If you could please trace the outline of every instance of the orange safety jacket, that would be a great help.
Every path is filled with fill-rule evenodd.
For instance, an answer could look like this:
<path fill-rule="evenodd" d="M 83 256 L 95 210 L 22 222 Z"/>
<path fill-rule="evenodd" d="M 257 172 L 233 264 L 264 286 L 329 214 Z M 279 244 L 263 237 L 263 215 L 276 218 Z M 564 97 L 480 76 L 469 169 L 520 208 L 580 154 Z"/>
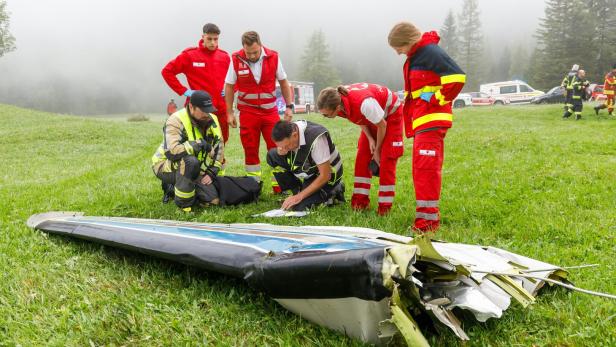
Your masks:
<path fill-rule="evenodd" d="M 614 96 L 616 89 L 616 76 L 613 72 L 609 72 L 605 77 L 604 86 L 604 94 L 608 96 Z"/>

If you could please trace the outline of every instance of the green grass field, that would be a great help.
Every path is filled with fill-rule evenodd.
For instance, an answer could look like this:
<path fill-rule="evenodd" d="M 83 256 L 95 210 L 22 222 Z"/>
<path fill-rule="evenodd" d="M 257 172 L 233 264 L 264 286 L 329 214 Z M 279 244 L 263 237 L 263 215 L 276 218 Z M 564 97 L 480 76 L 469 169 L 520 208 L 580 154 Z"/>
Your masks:
<path fill-rule="evenodd" d="M 160 186 L 149 167 L 150 157 L 161 140 L 162 117 L 148 122 L 62 116 L 0 104 L 0 346 L 101 346 L 283 345 L 356 346 L 360 342 L 312 324 L 288 312 L 240 280 L 133 253 L 35 231 L 24 225 L 30 214 L 55 210 L 80 211 L 93 215 L 156 218 L 211 222 L 258 222 L 369 227 L 405 235 L 414 215 L 414 197 L 411 176 L 410 141 L 405 142 L 406 152 L 399 164 L 397 195 L 392 214 L 383 219 L 374 212 L 351 212 L 349 205 L 323 209 L 303 219 L 247 219 L 249 215 L 276 207 L 280 204 L 267 192 L 259 203 L 237 208 L 213 208 L 185 215 L 172 204 L 162 205 Z M 616 290 L 616 119 L 594 116 L 587 105 L 583 121 L 561 120 L 561 106 L 518 106 L 459 110 L 446 142 L 442 203 L 443 222 L 438 237 L 446 241 L 490 245 L 562 266 L 597 263 L 600 267 L 571 271 L 572 282 L 581 287 L 615 294 Z M 527 310 L 514 303 L 501 319 L 464 326 L 471 339 L 467 346 L 616 346 L 616 301 L 556 289 L 547 291 Z M 328 127 L 343 156 L 348 199 L 349 198 L 358 129 L 343 120 L 327 120 L 312 114 L 310 118 Z M 229 174 L 241 174 L 243 161 L 237 132 L 233 132 L 227 151 Z M 427 336 L 433 346 L 461 345 L 451 333 Z"/>

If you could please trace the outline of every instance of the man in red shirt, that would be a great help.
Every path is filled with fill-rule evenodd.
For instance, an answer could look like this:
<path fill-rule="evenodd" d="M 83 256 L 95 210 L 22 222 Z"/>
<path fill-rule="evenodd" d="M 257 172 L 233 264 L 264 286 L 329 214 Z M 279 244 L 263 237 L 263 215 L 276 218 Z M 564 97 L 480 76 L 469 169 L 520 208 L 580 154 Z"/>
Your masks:
<path fill-rule="evenodd" d="M 221 126 L 224 142 L 228 141 L 229 135 L 227 119 L 226 104 L 224 100 L 224 80 L 230 64 L 230 58 L 227 52 L 218 48 L 220 29 L 214 24 L 208 23 L 204 25 L 202 38 L 199 42 L 197 47 L 191 47 L 186 49 L 164 67 L 162 71 L 162 76 L 171 89 L 179 95 L 187 96 L 186 104 L 194 90 L 203 90 L 211 95 L 214 106 L 217 110 L 216 115 Z M 184 86 L 177 78 L 177 74 L 185 74 L 189 87 Z"/>
<path fill-rule="evenodd" d="M 258 182 L 262 177 L 259 155 L 260 138 L 262 135 L 268 150 L 277 147 L 272 138 L 272 131 L 275 125 L 280 119 L 276 102 L 276 80 L 280 85 L 280 90 L 286 104 L 284 119 L 291 122 L 293 105 L 291 95 L 291 91 L 287 76 L 277 52 L 262 46 L 258 33 L 250 31 L 242 35 L 242 49 L 232 54 L 231 62 L 225 80 L 225 100 L 227 104 L 228 124 L 232 127 L 237 127 L 237 121 L 232 108 L 235 91 L 238 95 L 237 105 L 240 119 L 240 136 L 245 155 L 245 168 L 248 176 L 254 177 Z M 280 187 L 272 176 L 272 188 L 275 193 L 280 193 Z"/>

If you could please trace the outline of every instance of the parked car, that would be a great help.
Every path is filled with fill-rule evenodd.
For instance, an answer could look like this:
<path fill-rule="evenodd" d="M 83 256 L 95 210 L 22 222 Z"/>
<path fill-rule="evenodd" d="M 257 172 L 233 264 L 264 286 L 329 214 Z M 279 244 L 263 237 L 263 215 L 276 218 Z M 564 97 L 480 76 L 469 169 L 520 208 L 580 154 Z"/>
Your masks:
<path fill-rule="evenodd" d="M 452 104 L 453 108 L 460 108 L 473 105 L 472 104 L 472 98 L 470 94 L 466 93 L 460 93 L 454 100 Z"/>
<path fill-rule="evenodd" d="M 479 92 L 472 92 L 468 94 L 470 94 L 472 99 L 472 106 L 478 106 L 501 105 L 505 105 L 510 103 L 508 99 L 503 97 L 497 97 L 491 96 L 485 93 Z"/>
<path fill-rule="evenodd" d="M 480 91 L 494 97 L 501 97 L 510 101 L 510 103 L 528 103 L 535 97 L 545 93 L 542 91 L 536 90 L 523 81 L 514 80 L 516 81 L 509 81 L 484 84 L 480 85 Z"/>
<path fill-rule="evenodd" d="M 542 95 L 535 97 L 531 100 L 531 103 L 536 104 L 545 104 L 560 103 L 564 103 L 565 99 L 565 91 L 564 87 L 560 86 L 556 86 L 551 89 L 546 93 Z"/>
<path fill-rule="evenodd" d="M 587 90 L 588 93 L 590 93 L 589 100 L 592 101 L 599 101 L 604 102 L 607 98 L 607 96 L 603 93 L 604 89 L 603 90 L 603 85 L 592 83 L 594 84 L 590 84 L 589 88 Z"/>

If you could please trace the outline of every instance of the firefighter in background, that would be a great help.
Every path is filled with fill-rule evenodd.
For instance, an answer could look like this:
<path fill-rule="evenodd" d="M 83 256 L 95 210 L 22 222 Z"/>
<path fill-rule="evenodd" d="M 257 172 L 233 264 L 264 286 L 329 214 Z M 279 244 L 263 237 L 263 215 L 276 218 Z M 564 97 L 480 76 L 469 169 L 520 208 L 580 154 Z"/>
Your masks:
<path fill-rule="evenodd" d="M 422 33 L 417 27 L 408 22 L 402 22 L 395 25 L 391 30 L 388 37 L 388 44 L 399 54 L 405 54 L 407 58 L 403 70 L 406 94 L 403 112 L 406 136 L 414 138 L 413 147 L 413 177 L 416 199 L 416 211 L 413 229 L 418 232 L 436 231 L 440 224 L 439 205 L 442 179 L 441 175 L 444 156 L 444 139 L 448 130 L 452 125 L 452 102 L 462 89 L 466 80 L 466 76 L 460 67 L 438 45 L 440 38 L 435 31 Z"/>
<path fill-rule="evenodd" d="M 346 86 L 330 87 L 322 90 L 318 96 L 317 107 L 320 113 L 329 118 L 342 117 L 360 126 L 361 130 L 358 142 L 358 150 L 356 155 L 355 166 L 354 188 L 351 203 L 352 208 L 360 210 L 369 208 L 369 197 L 372 175 L 379 176 L 378 207 L 377 211 L 380 216 L 388 213 L 392 206 L 395 194 L 396 170 L 398 159 L 403 155 L 402 110 L 397 95 L 387 88 L 376 84 L 357 83 Z"/>
<path fill-rule="evenodd" d="M 567 118 L 574 114 L 576 120 L 580 120 L 582 118 L 581 114 L 583 109 L 583 102 L 586 97 L 586 90 L 589 86 L 589 82 L 585 78 L 585 70 L 579 70 L 576 75 L 571 84 L 572 90 L 573 91 L 572 98 L 572 107 L 568 110 L 567 110 L 563 116 L 563 118 Z"/>
<path fill-rule="evenodd" d="M 563 115 L 566 119 L 565 115 L 569 113 L 573 113 L 572 109 L 573 107 L 573 89 L 572 84 L 578 72 L 579 68 L 579 64 L 573 64 L 571 71 L 567 73 L 567 74 L 563 79 L 561 83 L 561 87 L 565 88 L 565 99 Z"/>
<path fill-rule="evenodd" d="M 612 67 L 612 71 L 608 72 L 605 76 L 604 85 L 604 89 L 603 93 L 605 94 L 607 98 L 604 104 L 593 107 L 597 116 L 599 114 L 599 110 L 607 108 L 610 116 L 613 115 L 615 94 L 616 90 L 616 63 Z"/>
<path fill-rule="evenodd" d="M 208 23 L 203 26 L 203 35 L 197 47 L 187 48 L 165 66 L 162 71 L 162 75 L 168 86 L 178 94 L 186 96 L 185 107 L 194 90 L 204 90 L 211 95 L 220 127 L 225 143 L 229 140 L 229 133 L 226 115 L 226 105 L 223 97 L 224 79 L 230 64 L 230 58 L 227 52 L 218 48 L 220 29 L 214 24 Z M 177 78 L 177 74 L 185 74 L 189 87 L 184 86 Z M 167 111 L 171 113 L 175 110 L 171 109 Z"/>
<path fill-rule="evenodd" d="M 267 149 L 277 148 L 271 137 L 273 127 L 280 119 L 276 103 L 276 81 L 278 80 L 282 95 L 286 103 L 284 119 L 288 121 L 292 120 L 292 110 L 293 106 L 290 86 L 284 69 L 277 52 L 262 46 L 258 33 L 250 31 L 243 34 L 241 40 L 243 48 L 232 54 L 232 62 L 229 67 L 225 80 L 225 98 L 227 106 L 228 123 L 233 128 L 237 127 L 237 121 L 232 108 L 236 88 L 238 96 L 237 107 L 239 111 L 240 131 L 240 136 L 245 156 L 245 168 L 248 176 L 254 177 L 257 181 L 261 181 L 262 174 L 259 156 L 260 137 L 263 136 Z M 272 188 L 275 194 L 282 191 L 272 175 Z"/>
<path fill-rule="evenodd" d="M 203 91 L 194 91 L 191 96 L 187 107 L 176 112 L 167 119 L 163 130 L 164 134 L 163 141 L 152 158 L 152 168 L 156 177 L 161 180 L 164 195 L 163 202 L 167 202 L 170 197 L 174 197 L 175 204 L 186 211 L 190 211 L 193 205 L 199 201 L 217 203 L 213 200 L 217 195 L 217 191 L 212 183 L 221 169 L 224 147 L 220 125 L 215 114 L 216 110 L 209 94 Z M 199 193 L 195 192 L 198 184 L 201 188 Z"/>

